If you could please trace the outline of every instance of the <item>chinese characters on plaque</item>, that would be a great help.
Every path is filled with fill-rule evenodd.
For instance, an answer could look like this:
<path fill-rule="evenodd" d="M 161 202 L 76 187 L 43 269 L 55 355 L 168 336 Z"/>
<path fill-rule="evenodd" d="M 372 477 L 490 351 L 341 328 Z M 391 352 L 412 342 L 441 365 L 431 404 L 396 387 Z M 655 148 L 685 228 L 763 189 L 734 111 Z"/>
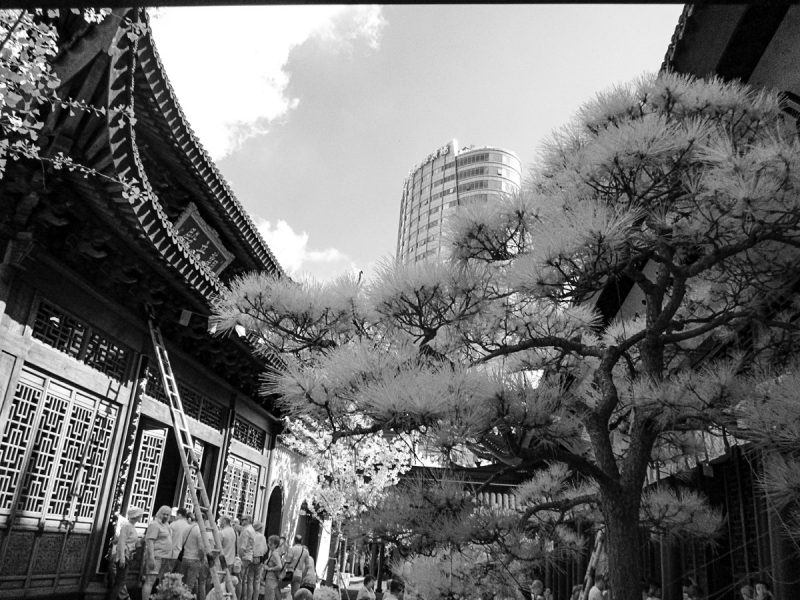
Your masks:
<path fill-rule="evenodd" d="M 233 255 L 224 247 L 216 231 L 201 218 L 195 204 L 191 203 L 175 223 L 175 230 L 185 243 L 209 269 L 218 275 L 233 259 Z"/>

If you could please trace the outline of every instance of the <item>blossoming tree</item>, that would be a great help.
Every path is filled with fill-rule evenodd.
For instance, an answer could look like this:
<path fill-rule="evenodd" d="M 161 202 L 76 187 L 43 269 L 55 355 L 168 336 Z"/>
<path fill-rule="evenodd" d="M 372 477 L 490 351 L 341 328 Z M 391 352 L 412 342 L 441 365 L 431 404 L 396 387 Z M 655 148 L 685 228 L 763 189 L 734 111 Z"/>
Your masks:
<path fill-rule="evenodd" d="M 569 520 L 594 509 L 605 530 L 611 587 L 617 600 L 639 600 L 641 571 L 640 527 L 671 535 L 712 536 L 721 517 L 697 494 L 645 483 L 649 464 L 697 450 L 701 432 L 724 427 L 758 440 L 758 428 L 778 426 L 750 418 L 767 406 L 776 406 L 793 379 L 743 367 L 792 347 L 796 328 L 788 311 L 774 302 L 793 291 L 800 238 L 800 158 L 795 123 L 781 112 L 779 95 L 731 83 L 664 74 L 612 89 L 585 104 L 573 121 L 549 140 L 522 193 L 506 202 L 461 212 L 452 225 L 449 259 L 409 266 L 387 262 L 371 283 L 345 277 L 331 284 L 297 284 L 254 273 L 233 282 L 214 308 L 222 330 L 244 325 L 259 351 L 280 354 L 286 367 L 267 376 L 267 392 L 279 394 L 290 429 L 295 421 L 310 424 L 333 443 L 377 437 L 385 442 L 412 439 L 451 458 L 465 450 L 504 469 L 527 473 L 530 482 L 519 487 L 517 508 L 494 512 L 453 488 L 427 493 L 412 485 L 406 500 L 394 494 L 383 505 L 400 522 L 414 524 L 415 512 L 430 511 L 411 528 L 438 532 L 415 550 L 430 553 L 431 542 L 460 553 L 458 573 L 501 571 L 506 559 L 528 558 L 578 544 Z M 464 594 L 464 578 L 444 577 L 442 585 L 425 586 L 426 599 Z M 715 362 L 700 360 L 718 346 L 743 349 Z M 476 596 L 497 583 L 475 576 L 465 590 Z M 784 456 L 783 485 L 797 463 Z M 427 557 L 416 571 L 432 572 Z M 447 555 L 452 575 L 455 554 Z"/>

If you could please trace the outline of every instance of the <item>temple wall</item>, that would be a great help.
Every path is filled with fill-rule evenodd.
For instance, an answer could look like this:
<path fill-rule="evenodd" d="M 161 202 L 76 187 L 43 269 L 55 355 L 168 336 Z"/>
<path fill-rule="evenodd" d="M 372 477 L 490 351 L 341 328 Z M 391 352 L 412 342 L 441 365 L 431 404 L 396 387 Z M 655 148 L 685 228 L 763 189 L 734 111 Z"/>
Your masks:
<path fill-rule="evenodd" d="M 98 594 L 103 590 L 104 555 L 112 516 L 136 504 L 151 516 L 160 504 L 184 505 L 188 502 L 168 408 L 158 388 L 161 378 L 153 361 L 144 394 L 140 393 L 140 362 L 153 353 L 144 313 L 136 315 L 98 295 L 50 257 L 33 253 L 24 260 L 24 268 L 7 265 L 0 267 L 0 419 L 0 599 L 79 592 Z M 210 496 L 221 512 L 237 516 L 245 513 L 264 514 L 274 422 L 264 410 L 184 353 L 169 350 L 197 452 L 202 455 L 202 472 Z M 298 503 L 292 495 L 293 515 Z"/>

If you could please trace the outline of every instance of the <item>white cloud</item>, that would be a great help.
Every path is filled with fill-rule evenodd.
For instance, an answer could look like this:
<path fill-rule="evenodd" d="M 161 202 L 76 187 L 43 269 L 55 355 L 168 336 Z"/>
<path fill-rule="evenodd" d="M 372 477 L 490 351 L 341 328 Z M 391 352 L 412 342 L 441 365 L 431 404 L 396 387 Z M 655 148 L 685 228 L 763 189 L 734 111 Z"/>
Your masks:
<path fill-rule="evenodd" d="M 221 158 L 248 137 L 265 131 L 265 122 L 285 114 L 298 105 L 299 99 L 286 97 L 287 76 L 283 69 L 292 48 L 315 36 L 332 43 L 332 48 L 349 47 L 357 40 L 364 40 L 371 48 L 377 48 L 384 23 L 380 6 L 347 6 L 309 5 L 305 6 L 262 6 L 162 8 L 151 22 L 154 37 L 166 71 L 186 115 L 203 145 L 214 158 Z"/>
<path fill-rule="evenodd" d="M 328 21 L 316 31 L 315 35 L 324 41 L 332 43 L 341 47 L 347 47 L 358 40 L 364 40 L 371 49 L 378 50 L 381 34 L 386 22 L 383 16 L 381 7 L 376 5 L 363 5 L 361 6 L 350 6 Z"/>
<path fill-rule="evenodd" d="M 355 265 L 346 254 L 335 248 L 320 249 L 310 249 L 308 245 L 310 235 L 306 232 L 296 233 L 286 221 L 278 220 L 276 224 L 261 218 L 256 218 L 256 226 L 279 262 L 289 275 L 296 279 L 308 276 L 321 280 L 329 280 L 349 271 L 357 270 Z"/>

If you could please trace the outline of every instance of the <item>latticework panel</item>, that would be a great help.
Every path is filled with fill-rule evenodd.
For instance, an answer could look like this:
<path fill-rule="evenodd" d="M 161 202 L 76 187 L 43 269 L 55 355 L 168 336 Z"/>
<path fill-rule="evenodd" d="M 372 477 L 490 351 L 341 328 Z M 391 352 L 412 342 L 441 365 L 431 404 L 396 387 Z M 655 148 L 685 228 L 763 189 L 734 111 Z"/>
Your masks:
<path fill-rule="evenodd" d="M 54 492 L 50 499 L 48 513 L 65 514 L 68 508 L 70 488 L 78 483 L 79 469 L 82 462 L 84 449 L 89 439 L 92 426 L 94 406 L 76 403 L 69 420 L 69 426 L 64 434 L 64 441 L 58 471 L 54 476 L 55 480 L 55 487 Z"/>
<path fill-rule="evenodd" d="M 99 405 L 92 405 L 92 399 L 78 392 L 75 398 L 57 470 L 54 477 L 54 491 L 50 501 L 48 512 L 51 516 L 63 515 L 68 513 L 71 493 L 77 497 L 75 520 L 89 522 L 93 520 L 102 480 L 103 466 L 107 462 L 118 410 L 105 401 L 101 401 Z"/>
<path fill-rule="evenodd" d="M 233 438 L 259 451 L 263 451 L 266 444 L 267 432 L 253 424 L 237 416 L 234 422 Z"/>
<path fill-rule="evenodd" d="M 178 387 L 184 412 L 188 416 L 219 431 L 223 429 L 225 421 L 226 409 L 206 396 L 178 381 Z M 146 395 L 164 404 L 170 404 L 163 386 L 160 374 L 157 367 L 149 367 L 147 373 Z M 153 358 L 150 363 L 156 364 Z"/>
<path fill-rule="evenodd" d="M 142 430 L 138 451 L 136 455 L 136 463 L 132 479 L 132 485 L 129 500 L 129 507 L 141 508 L 145 513 L 140 524 L 147 524 L 153 512 L 156 491 L 166 439 L 167 428 Z"/>
<path fill-rule="evenodd" d="M 145 394 L 150 397 L 164 404 L 169 404 L 161 379 L 161 376 L 157 367 L 152 366 L 156 360 L 151 357 L 150 361 L 151 365 L 147 368 L 146 377 L 146 385 Z"/>
<path fill-rule="evenodd" d="M 225 483 L 220 502 L 220 514 L 238 518 L 243 515 L 252 515 L 255 508 L 255 502 L 258 486 L 259 466 L 236 457 L 230 456 L 228 462 Z"/>
<path fill-rule="evenodd" d="M 21 513 L 42 513 L 58 452 L 69 404 L 69 390 L 64 386 L 51 382 L 44 396 L 42 412 L 37 424 L 33 449 L 27 468 L 26 476 L 23 480 L 24 493 L 18 507 Z"/>
<path fill-rule="evenodd" d="M 93 329 L 86 323 L 72 316 L 50 303 L 43 300 L 39 305 L 33 327 L 33 337 L 58 350 L 117 380 L 124 379 L 132 352 L 123 345 L 116 343 L 103 333 Z"/>
<path fill-rule="evenodd" d="M 195 418 L 199 421 L 219 431 L 224 427 L 225 409 L 206 396 L 180 383 L 178 384 L 182 402 L 186 414 Z"/>
<path fill-rule="evenodd" d="M 91 440 L 85 459 L 87 464 L 93 466 L 106 464 L 108 455 L 110 449 L 117 420 L 117 409 L 106 402 L 102 402 L 95 416 Z M 94 467 L 86 470 L 83 490 L 78 507 L 77 520 L 85 519 L 90 520 L 94 518 L 94 511 L 97 504 L 95 500 L 100 494 L 103 474 L 103 470 Z"/>
<path fill-rule="evenodd" d="M 118 409 L 107 401 L 86 395 L 69 386 L 40 375 L 25 368 L 20 376 L 0 445 L 0 512 L 10 513 L 20 474 L 24 471 L 16 510 L 20 516 L 73 520 L 90 524 L 94 517 L 106 466 Z M 30 453 L 26 461 L 25 449 L 30 443 Z"/>
<path fill-rule="evenodd" d="M 104 336 L 94 331 L 88 341 L 84 358 L 84 362 L 88 365 L 102 372 L 115 379 L 120 380 L 124 377 L 128 364 L 130 353 L 125 347 L 116 344 Z"/>
<path fill-rule="evenodd" d="M 39 305 L 33 327 L 33 337 L 58 350 L 77 359 L 86 336 L 87 328 L 86 324 L 73 317 L 68 315 L 48 302 L 42 301 Z"/>
<path fill-rule="evenodd" d="M 0 512 L 10 512 L 15 492 L 19 483 L 20 469 L 24 459 L 25 451 L 29 444 L 37 409 L 44 387 L 44 378 L 31 375 L 23 372 L 20 377 L 0 442 Z"/>

